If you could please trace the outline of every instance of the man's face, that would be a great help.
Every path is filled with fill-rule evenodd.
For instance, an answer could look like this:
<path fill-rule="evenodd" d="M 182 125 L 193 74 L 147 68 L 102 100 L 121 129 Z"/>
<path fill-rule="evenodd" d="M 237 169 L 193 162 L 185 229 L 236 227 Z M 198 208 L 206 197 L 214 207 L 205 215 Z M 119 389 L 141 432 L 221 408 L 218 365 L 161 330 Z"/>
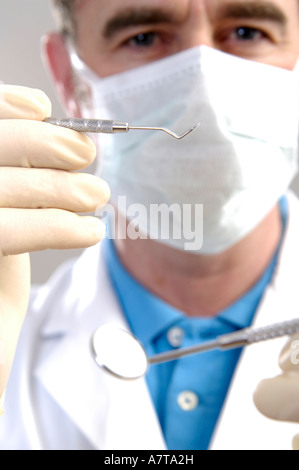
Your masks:
<path fill-rule="evenodd" d="M 77 43 L 80 56 L 99 76 L 104 77 L 143 65 L 198 45 L 206 45 L 230 54 L 289 69 L 294 68 L 299 55 L 299 0 L 108 0 L 81 0 L 76 13 L 77 25 Z"/>

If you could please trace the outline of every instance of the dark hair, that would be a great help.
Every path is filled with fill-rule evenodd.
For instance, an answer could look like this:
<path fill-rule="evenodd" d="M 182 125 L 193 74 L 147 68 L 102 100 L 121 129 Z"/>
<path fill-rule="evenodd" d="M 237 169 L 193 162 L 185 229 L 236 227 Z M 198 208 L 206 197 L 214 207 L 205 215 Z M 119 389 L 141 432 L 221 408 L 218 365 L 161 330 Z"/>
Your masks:
<path fill-rule="evenodd" d="M 74 13 L 78 0 L 51 0 L 52 6 L 54 11 L 54 15 L 56 19 L 59 26 L 61 32 L 66 35 L 73 37 L 75 36 L 75 17 Z"/>

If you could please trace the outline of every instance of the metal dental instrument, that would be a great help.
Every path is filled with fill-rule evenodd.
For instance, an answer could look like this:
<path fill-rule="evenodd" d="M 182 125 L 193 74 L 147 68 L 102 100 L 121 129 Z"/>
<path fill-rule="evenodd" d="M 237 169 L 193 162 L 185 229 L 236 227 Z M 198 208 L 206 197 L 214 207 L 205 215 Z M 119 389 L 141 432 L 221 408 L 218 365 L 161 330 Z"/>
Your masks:
<path fill-rule="evenodd" d="M 125 380 L 134 380 L 144 376 L 150 366 L 175 360 L 184 357 L 216 349 L 225 350 L 237 349 L 257 343 L 286 336 L 292 336 L 299 331 L 299 319 L 290 321 L 257 329 L 249 328 L 238 332 L 221 336 L 214 340 L 210 341 L 187 348 L 183 348 L 155 355 L 151 357 L 147 357 L 145 350 L 139 341 L 127 331 L 108 325 L 100 327 L 95 333 L 92 338 L 92 353 L 97 363 L 100 367 L 118 378 Z"/>
<path fill-rule="evenodd" d="M 109 120 L 85 119 L 72 119 L 46 118 L 44 122 L 58 126 L 85 133 L 96 133 L 111 134 L 126 133 L 132 130 L 140 130 L 161 131 L 166 133 L 176 139 L 181 140 L 195 130 L 200 125 L 199 123 L 194 126 L 190 129 L 181 135 L 178 135 L 168 129 L 160 127 L 142 127 L 132 126 L 128 123 Z"/>

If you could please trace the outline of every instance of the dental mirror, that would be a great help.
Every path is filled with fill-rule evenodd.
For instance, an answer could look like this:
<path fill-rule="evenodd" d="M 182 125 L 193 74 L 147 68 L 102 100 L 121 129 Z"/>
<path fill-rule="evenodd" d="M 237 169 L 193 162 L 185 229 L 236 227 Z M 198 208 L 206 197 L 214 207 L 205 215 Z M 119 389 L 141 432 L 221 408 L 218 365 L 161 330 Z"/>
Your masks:
<path fill-rule="evenodd" d="M 148 360 L 144 349 L 140 342 L 127 331 L 108 325 L 104 325 L 95 332 L 92 339 L 92 347 L 94 356 L 97 364 L 111 374 L 119 378 L 127 380 L 133 380 L 142 377 L 146 374 L 148 366 Z"/>
<path fill-rule="evenodd" d="M 149 366 L 175 360 L 184 357 L 216 349 L 225 350 L 235 349 L 251 345 L 268 340 L 271 340 L 285 336 L 291 336 L 299 332 L 299 319 L 285 322 L 256 329 L 250 328 L 221 336 L 214 340 L 195 345 L 187 348 L 181 348 L 158 354 L 148 358 L 144 348 L 138 340 L 129 332 L 110 325 L 105 325 L 99 328 L 94 334 L 92 338 L 92 352 L 97 364 L 103 369 L 115 376 L 124 380 L 134 380 L 143 377 L 147 372 Z"/>

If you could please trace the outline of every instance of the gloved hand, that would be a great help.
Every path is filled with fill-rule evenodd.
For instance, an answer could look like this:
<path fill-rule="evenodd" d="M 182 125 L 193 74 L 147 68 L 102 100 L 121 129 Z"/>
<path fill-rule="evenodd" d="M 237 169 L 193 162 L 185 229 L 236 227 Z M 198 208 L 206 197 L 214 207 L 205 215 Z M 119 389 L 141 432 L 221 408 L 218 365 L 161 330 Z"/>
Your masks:
<path fill-rule="evenodd" d="M 299 423 L 299 333 L 290 338 L 283 350 L 279 358 L 279 363 L 282 373 L 280 376 L 262 381 L 258 386 L 254 395 L 254 401 L 258 410 L 267 417 L 275 420 Z M 294 450 L 299 450 L 299 435 L 294 437 L 293 444 Z"/>
<path fill-rule="evenodd" d="M 74 172 L 90 166 L 95 157 L 95 147 L 91 140 L 84 135 L 41 122 L 51 115 L 51 102 L 41 91 L 20 87 L 0 85 L 0 272 L 0 402 L 7 383 L 20 331 L 28 306 L 30 283 L 30 275 L 29 252 L 47 249 L 69 249 L 86 247 L 97 243 L 104 237 L 105 227 L 99 219 L 92 217 L 84 217 L 76 214 L 94 212 L 98 207 L 105 204 L 110 197 L 109 188 L 105 182 L 91 175 Z"/>

